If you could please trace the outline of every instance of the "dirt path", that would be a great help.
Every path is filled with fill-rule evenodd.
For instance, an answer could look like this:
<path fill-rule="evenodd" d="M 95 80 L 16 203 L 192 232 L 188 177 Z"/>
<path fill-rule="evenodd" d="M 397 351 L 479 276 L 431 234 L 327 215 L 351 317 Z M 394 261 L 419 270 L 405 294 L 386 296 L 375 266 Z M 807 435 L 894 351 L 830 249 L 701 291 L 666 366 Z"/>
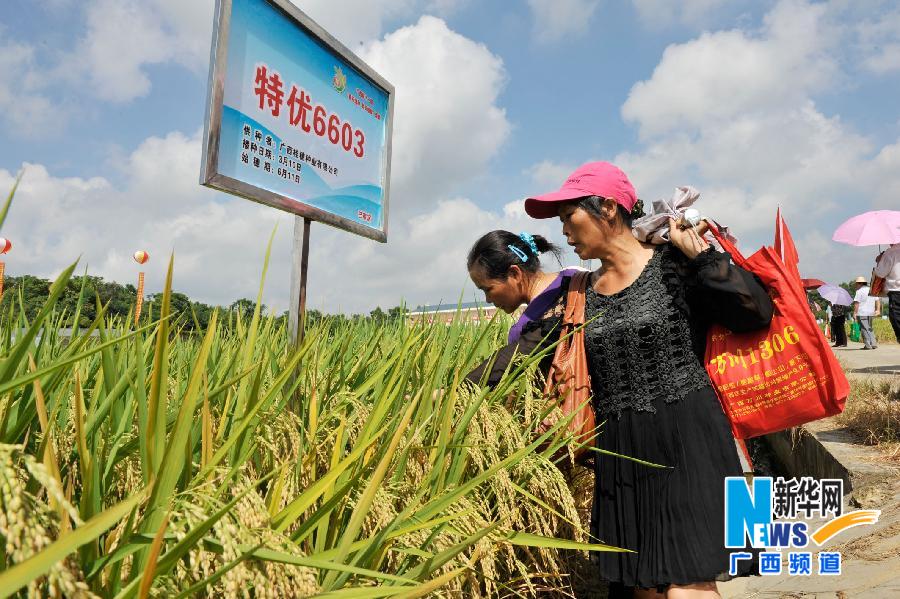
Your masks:
<path fill-rule="evenodd" d="M 894 344 L 881 344 L 876 350 L 862 350 L 863 344 L 850 341 L 847 348 L 834 348 L 835 354 L 844 366 L 849 375 L 854 376 L 877 375 L 892 378 L 900 382 L 900 345 Z"/>

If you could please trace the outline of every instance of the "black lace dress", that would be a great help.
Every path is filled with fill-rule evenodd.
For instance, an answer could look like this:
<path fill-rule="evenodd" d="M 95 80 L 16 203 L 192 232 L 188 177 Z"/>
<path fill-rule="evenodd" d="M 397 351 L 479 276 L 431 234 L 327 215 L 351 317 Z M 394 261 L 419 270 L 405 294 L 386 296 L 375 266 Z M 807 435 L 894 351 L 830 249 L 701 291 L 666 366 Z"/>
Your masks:
<path fill-rule="evenodd" d="M 766 292 L 754 276 L 730 263 L 729 255 L 710 249 L 691 261 L 669 244 L 659 246 L 638 279 L 627 288 L 609 297 L 587 289 L 586 319 L 597 318 L 587 326 L 585 338 L 598 424 L 603 423 L 597 443 L 601 449 L 666 466 L 653 468 L 628 460 L 601 454 L 595 462 L 596 483 L 590 532 L 602 542 L 633 550 L 637 553 L 593 553 L 604 579 L 622 586 L 651 588 L 724 579 L 728 569 L 728 553 L 724 547 L 724 477 L 742 474 L 731 430 L 706 373 L 702 360 L 708 326 L 715 321 L 737 332 L 765 327 L 771 319 L 773 306 Z"/>

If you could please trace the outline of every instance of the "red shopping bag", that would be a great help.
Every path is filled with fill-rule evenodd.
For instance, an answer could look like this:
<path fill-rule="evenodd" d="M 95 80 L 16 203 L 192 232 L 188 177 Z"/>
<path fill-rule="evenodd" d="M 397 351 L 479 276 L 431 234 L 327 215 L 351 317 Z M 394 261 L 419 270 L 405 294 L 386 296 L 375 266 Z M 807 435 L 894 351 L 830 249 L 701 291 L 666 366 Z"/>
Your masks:
<path fill-rule="evenodd" d="M 772 247 L 764 247 L 747 259 L 711 225 L 710 230 L 735 263 L 758 276 L 768 291 L 774 303 L 774 315 L 769 328 L 748 333 L 735 333 L 715 324 L 709 331 L 706 349 L 706 367 L 724 410 L 730 420 L 735 438 L 744 439 L 785 429 L 842 412 L 849 392 L 849 384 L 827 341 L 809 309 L 805 292 L 799 279 L 786 265 Z"/>

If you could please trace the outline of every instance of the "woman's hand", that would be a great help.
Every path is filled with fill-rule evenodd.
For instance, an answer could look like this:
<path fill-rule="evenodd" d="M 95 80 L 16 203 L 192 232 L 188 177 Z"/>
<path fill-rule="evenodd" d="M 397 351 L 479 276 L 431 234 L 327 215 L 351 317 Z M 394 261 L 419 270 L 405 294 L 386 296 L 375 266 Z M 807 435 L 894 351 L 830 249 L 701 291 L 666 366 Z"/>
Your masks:
<path fill-rule="evenodd" d="M 708 229 L 708 225 L 704 220 L 695 228 L 688 228 L 684 229 L 680 228 L 674 219 L 669 218 L 669 236 L 670 242 L 678 248 L 684 255 L 690 259 L 694 259 L 702 252 L 709 248 L 709 244 L 701 237 Z"/>

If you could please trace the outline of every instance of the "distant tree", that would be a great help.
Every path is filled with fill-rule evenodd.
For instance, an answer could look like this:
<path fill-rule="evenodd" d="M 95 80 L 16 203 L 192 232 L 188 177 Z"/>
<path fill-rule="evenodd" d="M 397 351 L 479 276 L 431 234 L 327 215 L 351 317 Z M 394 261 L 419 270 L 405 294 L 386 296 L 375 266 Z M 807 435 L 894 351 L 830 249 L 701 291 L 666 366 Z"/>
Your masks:
<path fill-rule="evenodd" d="M 246 320 L 251 318 L 255 309 L 256 303 L 255 301 L 245 298 L 241 298 L 232 303 L 229 307 L 229 310 L 239 313 Z M 266 307 L 264 303 L 261 306 L 261 311 L 264 311 Z"/>
<path fill-rule="evenodd" d="M 170 295 L 170 306 L 171 322 L 176 322 L 186 330 L 192 330 L 196 328 L 194 320 L 194 313 L 197 312 L 197 306 L 206 306 L 197 302 L 192 302 L 186 294 L 176 291 L 172 291 Z M 146 299 L 148 308 L 151 304 L 154 310 L 154 314 L 158 316 L 160 310 L 162 305 L 163 293 L 150 294 Z M 205 323 L 201 321 L 201 327 L 205 326 L 208 321 L 209 316 L 207 313 Z M 199 312 L 203 313 L 202 308 Z"/>
<path fill-rule="evenodd" d="M 208 325 L 215 307 L 208 305 L 204 303 L 195 301 L 191 303 L 192 314 L 192 318 L 195 317 L 201 329 L 205 329 Z M 192 321 L 192 327 L 193 325 L 193 319 Z"/>
<path fill-rule="evenodd" d="M 44 304 L 49 294 L 50 281 L 30 275 L 24 275 L 17 277 L 5 277 L 3 297 L 0 303 L 0 310 L 5 315 L 12 306 L 18 307 L 20 297 L 27 317 L 31 319 L 35 316 Z"/>
<path fill-rule="evenodd" d="M 79 275 L 71 278 L 62 293 L 56 307 L 60 313 L 64 310 L 67 316 L 66 326 L 72 326 L 75 313 L 81 300 L 79 326 L 88 326 L 97 316 L 97 299 L 106 309 L 106 315 L 126 318 L 134 309 L 136 302 L 136 289 L 134 285 L 107 281 L 98 276 Z M 0 316 L 8 316 L 10 309 L 17 312 L 20 299 L 27 318 L 33 319 L 46 302 L 52 281 L 29 275 L 4 277 L 4 292 L 0 302 Z M 207 327 L 211 316 L 216 307 L 192 299 L 186 294 L 173 290 L 169 298 L 173 318 L 179 322 L 185 331 L 193 331 L 199 326 L 201 330 Z M 404 317 L 404 308 L 397 306 L 385 311 L 378 307 L 367 314 L 356 314 L 349 316 L 342 314 L 329 315 L 319 310 L 307 310 L 307 322 L 312 325 L 327 318 L 335 330 L 350 320 L 357 321 L 371 319 L 379 323 Z M 246 320 L 252 317 L 256 305 L 254 300 L 241 298 L 229 305 L 226 313 L 220 315 L 220 319 L 226 321 L 238 314 Z M 146 318 L 158 318 L 163 293 L 145 295 L 142 320 Z M 277 317 L 278 321 L 286 322 L 288 315 L 287 310 Z M 266 305 L 261 304 L 261 311 L 265 313 Z"/>

